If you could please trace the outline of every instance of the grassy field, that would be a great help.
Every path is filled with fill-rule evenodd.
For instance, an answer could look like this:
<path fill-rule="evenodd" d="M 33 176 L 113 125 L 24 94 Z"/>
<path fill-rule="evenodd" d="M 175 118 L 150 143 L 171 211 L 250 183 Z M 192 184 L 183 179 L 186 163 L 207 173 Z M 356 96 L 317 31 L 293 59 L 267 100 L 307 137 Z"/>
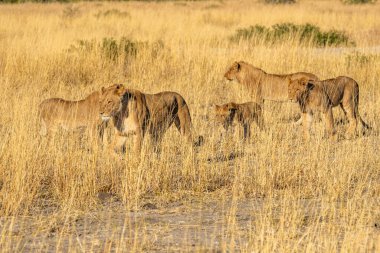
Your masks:
<path fill-rule="evenodd" d="M 378 130 L 380 122 L 380 3 L 368 5 L 344 5 L 339 1 L 301 1 L 293 5 L 269 5 L 254 1 L 160 2 L 92 2 L 69 4 L 38 4 L 0 5 L 0 151 L 0 247 L 1 251 L 139 251 L 195 251 L 294 252 L 380 252 L 380 140 Z M 192 154 L 174 127 L 165 135 L 161 157 L 155 157 L 150 152 L 148 140 L 144 145 L 142 163 L 138 166 L 131 164 L 133 153 L 128 151 L 124 159 L 115 159 L 79 133 L 60 132 L 52 145 L 39 135 L 38 105 L 44 98 L 57 97 L 73 100 L 81 99 L 91 92 L 114 83 L 121 83 L 148 93 L 170 90 L 182 94 L 189 105 L 195 132 L 205 137 L 205 145 Z M 212 104 L 250 101 L 246 90 L 238 83 L 226 83 L 222 75 L 235 60 L 244 60 L 271 73 L 311 72 L 323 79 L 344 75 L 354 78 L 360 85 L 360 114 L 374 128 L 368 135 L 351 140 L 344 139 L 344 132 L 348 127 L 340 110 L 334 109 L 339 139 L 336 143 L 323 138 L 324 124 L 317 120 L 313 126 L 314 133 L 309 143 L 302 140 L 302 127 L 292 124 L 299 114 L 297 104 L 265 101 L 265 121 L 269 129 L 264 133 L 255 128 L 251 142 L 245 145 L 239 141 L 239 132 L 225 134 L 221 126 L 215 125 L 212 115 Z M 343 31 L 356 44 L 346 47 L 318 47 L 306 42 L 299 43 L 293 35 L 271 44 L 261 39 L 231 41 L 237 29 L 256 25 L 269 26 L 289 22 L 299 25 L 310 23 L 325 31 L 333 29 Z"/>

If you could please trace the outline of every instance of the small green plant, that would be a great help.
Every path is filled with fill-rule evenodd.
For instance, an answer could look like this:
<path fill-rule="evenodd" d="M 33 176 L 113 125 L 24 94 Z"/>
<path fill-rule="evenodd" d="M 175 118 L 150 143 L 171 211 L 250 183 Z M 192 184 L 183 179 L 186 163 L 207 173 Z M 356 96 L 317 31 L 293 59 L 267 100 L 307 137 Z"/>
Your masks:
<path fill-rule="evenodd" d="M 71 6 L 67 6 L 63 11 L 63 17 L 66 18 L 72 18 L 79 15 L 80 13 L 79 8 L 77 7 Z"/>
<path fill-rule="evenodd" d="M 129 13 L 124 11 L 120 11 L 116 9 L 111 9 L 109 10 L 103 11 L 99 11 L 96 15 L 95 13 L 95 17 L 99 18 L 104 17 L 114 16 L 122 18 L 129 18 L 130 16 L 130 14 Z"/>
<path fill-rule="evenodd" d="M 117 60 L 120 56 L 124 55 L 126 57 L 135 57 L 137 54 L 138 50 L 148 45 L 148 43 L 144 42 L 138 42 L 132 41 L 124 37 L 123 37 L 118 41 L 113 38 L 104 38 L 102 42 L 100 47 L 103 54 L 107 59 L 113 60 Z"/>
<path fill-rule="evenodd" d="M 95 48 L 96 42 L 95 40 L 79 40 L 74 44 L 69 46 L 68 52 L 72 53 L 77 52 L 90 52 Z"/>
<path fill-rule="evenodd" d="M 380 55 L 376 54 L 364 54 L 360 52 L 355 51 L 355 52 L 350 53 L 345 56 L 345 62 L 347 67 L 357 67 L 357 66 L 361 67 L 365 67 L 375 63 L 380 60 Z"/>
<path fill-rule="evenodd" d="M 348 4 L 365 4 L 370 3 L 374 3 L 378 0 L 342 0 L 343 3 Z"/>
<path fill-rule="evenodd" d="M 159 41 L 152 43 L 136 41 L 131 40 L 125 37 L 123 37 L 118 40 L 114 38 L 110 37 L 103 38 L 101 42 L 94 40 L 79 40 L 73 45 L 69 47 L 68 51 L 72 53 L 90 53 L 94 52 L 99 53 L 102 58 L 108 60 L 112 61 L 116 61 L 121 58 L 126 61 L 129 59 L 136 57 L 138 53 L 142 50 L 147 49 L 151 50 L 152 57 L 156 57 L 159 50 L 160 50 L 164 47 L 162 41 Z"/>
<path fill-rule="evenodd" d="M 271 27 L 270 28 L 258 25 L 238 29 L 234 35 L 229 38 L 233 42 L 238 42 L 242 40 L 257 41 L 262 40 L 267 43 L 272 43 L 272 44 L 291 39 L 295 39 L 299 41 L 299 43 L 309 44 L 322 47 L 331 46 L 338 46 L 343 45 L 347 46 L 354 45 L 354 42 L 346 35 L 344 31 L 331 30 L 327 31 L 323 31 L 318 27 L 311 24 L 297 25 L 290 23 L 282 23 L 280 24 L 276 24 Z"/>

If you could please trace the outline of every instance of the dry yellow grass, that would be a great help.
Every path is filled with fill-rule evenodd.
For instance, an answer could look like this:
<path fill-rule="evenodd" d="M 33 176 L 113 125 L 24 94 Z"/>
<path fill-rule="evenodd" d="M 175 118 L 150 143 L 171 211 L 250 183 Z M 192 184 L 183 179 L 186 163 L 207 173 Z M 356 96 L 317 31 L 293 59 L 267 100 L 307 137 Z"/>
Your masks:
<path fill-rule="evenodd" d="M 2 251 L 19 250 L 124 251 L 174 250 L 187 251 L 205 251 L 209 250 L 259 252 L 380 252 L 380 165 L 378 128 L 380 116 L 380 4 L 359 6 L 344 6 L 338 1 L 304 1 L 290 6 L 273 6 L 247 1 L 186 2 L 39 4 L 0 5 L 0 161 L 0 202 L 1 226 L 0 247 Z M 56 136 L 53 146 L 38 134 L 39 126 L 37 114 L 37 106 L 44 98 L 55 97 L 77 100 L 93 91 L 118 81 L 148 93 L 170 90 L 181 93 L 189 104 L 196 132 L 205 136 L 207 142 L 194 155 L 181 145 L 179 134 L 173 129 L 165 136 L 161 158 L 152 158 L 146 141 L 143 163 L 137 167 L 129 163 L 133 154 L 128 153 L 124 160 L 116 160 L 77 134 L 63 132 Z M 351 140 L 342 139 L 336 143 L 323 139 L 323 122 L 316 122 L 313 127 L 315 133 L 309 144 L 303 141 L 300 134 L 301 129 L 291 123 L 298 110 L 295 104 L 266 102 L 264 118 L 269 127 L 268 132 L 255 132 L 252 143 L 243 146 L 235 137 L 220 137 L 221 130 L 206 115 L 210 113 L 209 104 L 250 101 L 244 89 L 237 84 L 225 84 L 222 74 L 234 60 L 244 60 L 273 73 L 308 71 L 324 79 L 346 74 L 360 83 L 360 110 L 362 117 L 375 129 L 367 136 Z M 258 24 L 269 26 L 280 22 L 313 23 L 325 29 L 345 30 L 356 42 L 356 48 L 332 49 L 305 47 L 289 42 L 274 46 L 229 43 L 228 38 L 238 28 Z M 161 40 L 164 46 L 156 56 L 145 49 L 128 62 L 103 60 L 97 52 L 80 55 L 67 50 L 79 40 L 101 40 L 105 37 L 124 37 L 139 41 L 155 42 Z M 102 203 L 98 195 L 108 193 L 117 199 L 118 206 Z M 195 218 L 191 221 L 174 217 L 175 224 L 167 217 L 172 212 Z M 158 211 L 140 211 L 148 201 L 159 207 Z M 91 230 L 88 234 L 79 233 L 78 222 Z M 341 135 L 348 126 L 339 124 L 338 131 Z M 219 221 L 217 226 L 209 220 L 205 222 L 202 216 Z M 336 121 L 344 117 L 336 108 Z M 173 208 L 170 203 L 182 203 L 183 207 Z M 199 206 L 205 209 L 204 214 L 194 211 Z M 102 15 L 108 10 L 120 10 L 107 15 Z M 103 237 L 97 235 L 94 231 L 103 231 Z M 135 210 L 137 217 L 132 215 L 128 210 Z M 165 216 L 169 221 L 158 222 Z M 150 220 L 156 215 L 157 223 Z M 363 57 L 355 57 L 357 51 Z"/>

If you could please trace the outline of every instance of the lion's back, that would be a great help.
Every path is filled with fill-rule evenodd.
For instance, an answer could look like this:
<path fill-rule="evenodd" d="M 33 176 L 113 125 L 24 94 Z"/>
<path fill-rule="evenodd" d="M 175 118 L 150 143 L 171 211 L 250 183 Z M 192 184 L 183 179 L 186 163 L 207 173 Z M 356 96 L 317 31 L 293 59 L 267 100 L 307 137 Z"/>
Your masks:
<path fill-rule="evenodd" d="M 154 94 L 147 94 L 145 95 L 148 103 L 150 104 L 154 104 L 156 106 L 171 106 L 174 104 L 178 104 L 178 106 L 183 106 L 187 104 L 183 96 L 176 92 L 170 91 L 165 91 Z"/>
<path fill-rule="evenodd" d="M 296 73 L 290 74 L 288 75 L 292 80 L 306 78 L 304 79 L 315 80 L 319 80 L 319 78 L 314 74 L 306 72 L 298 72 Z"/>
<path fill-rule="evenodd" d="M 52 124 L 57 123 L 64 124 L 70 127 L 86 126 L 94 123 L 100 119 L 98 107 L 99 100 L 98 96 L 92 94 L 85 99 L 78 101 L 73 101 L 65 100 L 61 98 L 50 98 L 45 100 L 40 103 L 39 108 L 39 115 L 44 121 Z"/>
<path fill-rule="evenodd" d="M 338 77 L 321 81 L 319 83 L 324 86 L 323 87 L 324 91 L 328 94 L 329 99 L 334 103 L 332 104 L 336 104 L 340 103 L 344 96 L 347 97 L 354 97 L 358 96 L 359 92 L 359 86 L 357 82 L 353 79 L 349 77 L 345 76 L 338 76 Z"/>

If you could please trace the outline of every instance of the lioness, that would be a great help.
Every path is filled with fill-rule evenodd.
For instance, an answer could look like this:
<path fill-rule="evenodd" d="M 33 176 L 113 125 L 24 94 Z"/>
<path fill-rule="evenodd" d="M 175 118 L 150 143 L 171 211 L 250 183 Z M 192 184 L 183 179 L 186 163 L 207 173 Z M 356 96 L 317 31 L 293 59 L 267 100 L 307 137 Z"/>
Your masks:
<path fill-rule="evenodd" d="M 303 78 L 307 78 L 310 80 L 318 80 L 317 76 L 313 74 L 304 72 L 299 72 L 291 74 L 280 75 L 267 73 L 263 70 L 255 67 L 243 61 L 234 62 L 224 76 L 227 80 L 231 81 L 235 80 L 240 83 L 247 87 L 251 93 L 253 100 L 257 103 L 262 104 L 264 100 L 283 101 L 288 101 L 289 99 L 287 89 L 287 78 L 291 78 L 293 80 Z"/>
<path fill-rule="evenodd" d="M 287 78 L 291 78 L 293 80 L 303 78 L 307 78 L 311 80 L 319 80 L 317 76 L 311 73 L 301 72 L 297 72 L 297 73 L 280 75 L 267 73 L 263 70 L 255 67 L 250 64 L 243 61 L 234 62 L 227 72 L 223 76 L 229 81 L 236 81 L 239 83 L 244 85 L 249 91 L 253 101 L 261 105 L 262 107 L 264 100 L 281 101 L 288 101 L 289 99 L 287 89 Z M 301 120 L 296 123 L 301 123 Z"/>
<path fill-rule="evenodd" d="M 227 131 L 235 119 L 239 122 L 239 124 L 243 126 L 244 132 L 244 138 L 245 140 L 251 136 L 251 125 L 254 121 L 258 126 L 261 130 L 263 128 L 262 111 L 260 105 L 256 103 L 250 102 L 239 104 L 232 102 L 226 104 L 220 105 L 216 105 L 214 106 L 216 120 L 223 125 L 223 126 Z"/>
<path fill-rule="evenodd" d="M 291 100 L 299 103 L 302 114 L 305 138 L 309 138 L 310 134 L 310 127 L 314 111 L 319 111 L 323 113 L 326 121 L 326 129 L 329 135 L 331 136 L 335 135 L 334 123 L 333 118 L 332 108 L 336 106 L 340 105 L 347 116 L 350 123 L 349 132 L 352 136 L 356 134 L 357 123 L 359 120 L 363 128 L 369 129 L 369 127 L 362 119 L 359 114 L 358 108 L 359 102 L 359 86 L 357 82 L 351 78 L 343 76 L 338 76 L 340 77 L 321 81 L 312 81 L 307 79 L 291 80 L 288 81 L 288 95 Z"/>
<path fill-rule="evenodd" d="M 82 100 L 76 101 L 70 101 L 59 98 L 52 98 L 42 101 L 39 106 L 39 113 L 41 120 L 41 124 L 40 135 L 44 136 L 53 132 L 57 131 L 60 127 L 67 130 L 74 130 L 78 129 L 89 128 L 93 133 L 97 132 L 100 138 L 103 138 L 105 123 L 103 123 L 99 115 L 99 102 L 100 92 L 95 91 Z"/>
<path fill-rule="evenodd" d="M 192 136 L 191 129 L 192 127 L 189 109 L 183 97 L 177 93 L 173 92 L 162 92 L 155 94 L 145 94 L 137 90 L 125 88 L 122 84 L 116 84 L 106 88 L 102 87 L 100 101 L 100 111 L 101 117 L 105 120 L 112 119 L 117 133 L 116 145 L 116 149 L 124 149 L 127 135 L 134 135 L 134 152 L 140 153 L 144 136 L 147 132 L 151 135 L 156 151 L 160 152 L 160 143 L 164 134 L 169 127 L 174 123 L 180 133 L 186 137 L 188 141 L 192 141 Z M 199 142 L 202 142 L 202 137 L 199 137 Z"/>

